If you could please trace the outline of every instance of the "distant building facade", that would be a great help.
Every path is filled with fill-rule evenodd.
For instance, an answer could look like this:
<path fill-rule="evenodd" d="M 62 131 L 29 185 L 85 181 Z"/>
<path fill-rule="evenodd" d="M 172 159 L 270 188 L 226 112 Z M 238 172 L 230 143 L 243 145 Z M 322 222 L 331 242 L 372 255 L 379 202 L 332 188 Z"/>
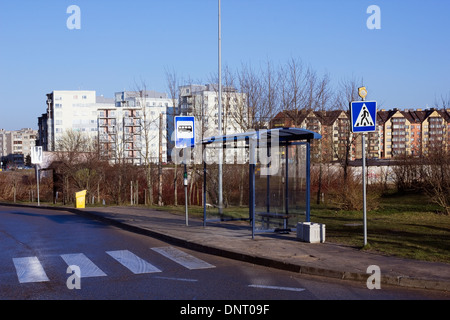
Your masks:
<path fill-rule="evenodd" d="M 403 110 L 394 109 L 390 110 L 381 109 L 377 113 L 376 130 L 366 134 L 366 158 L 390 159 L 403 155 L 419 156 L 428 154 L 430 150 L 441 148 L 450 151 L 450 109 L 431 109 Z M 313 141 L 311 153 L 312 157 L 320 158 L 324 161 L 338 161 L 344 159 L 348 152 L 349 160 L 361 159 L 362 155 L 362 149 L 361 134 L 352 134 L 351 125 L 347 112 L 340 110 L 331 111 L 284 111 L 279 113 L 271 120 L 270 127 L 299 127 L 314 131 L 322 135 L 322 139 Z"/>
<path fill-rule="evenodd" d="M 65 132 L 69 130 L 81 132 L 98 142 L 98 146 L 101 158 L 114 162 L 126 162 L 134 164 L 141 164 L 147 162 L 167 162 L 167 111 L 173 104 L 172 100 L 167 98 L 166 94 L 153 91 L 129 91 L 117 92 L 114 98 L 106 98 L 102 96 L 96 96 L 96 91 L 54 91 L 47 95 L 47 112 L 38 118 L 39 135 L 38 144 L 43 146 L 44 151 L 58 151 L 58 140 L 62 138 Z"/>
<path fill-rule="evenodd" d="M 86 133 L 90 137 L 96 137 L 98 128 L 97 123 L 96 91 L 54 91 L 46 96 L 47 112 L 38 118 L 39 138 L 38 143 L 42 146 L 44 151 L 58 151 L 57 141 L 63 137 L 64 132 L 68 130 L 79 131 Z"/>
<path fill-rule="evenodd" d="M 207 136 L 219 135 L 219 101 L 218 85 L 214 84 L 209 84 L 205 85 L 185 85 L 179 87 L 179 109 L 180 115 L 189 116 L 194 116 L 199 127 L 196 131 L 197 133 L 197 140 Z M 246 131 L 249 120 L 249 116 L 245 94 L 241 93 L 234 87 L 222 87 L 222 132 L 220 135 L 226 135 Z"/>
<path fill-rule="evenodd" d="M 115 93 L 115 98 L 114 105 L 102 106 L 98 108 L 99 138 L 99 144 L 101 153 L 103 157 L 119 161 L 123 160 L 134 164 L 167 162 L 168 144 L 171 135 L 169 121 L 167 115 L 173 107 L 173 101 L 168 98 L 166 94 L 153 91 L 124 91 Z"/>
<path fill-rule="evenodd" d="M 31 154 L 31 149 L 35 146 L 37 138 L 38 131 L 30 128 L 24 128 L 24 129 L 12 131 L 7 131 L 0 128 L 0 157 L 4 167 L 16 168 L 25 166 L 26 162 L 26 157 Z"/>

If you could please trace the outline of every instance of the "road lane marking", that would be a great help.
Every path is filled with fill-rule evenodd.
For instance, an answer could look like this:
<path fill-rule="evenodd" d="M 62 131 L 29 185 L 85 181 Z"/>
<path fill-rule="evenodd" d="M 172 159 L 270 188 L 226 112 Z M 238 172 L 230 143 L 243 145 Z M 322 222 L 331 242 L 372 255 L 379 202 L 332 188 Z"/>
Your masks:
<path fill-rule="evenodd" d="M 266 289 L 281 290 L 289 291 L 293 291 L 300 292 L 305 290 L 304 288 L 300 288 L 288 287 L 275 286 L 259 285 L 252 284 L 247 286 L 249 286 L 249 287 Z"/>
<path fill-rule="evenodd" d="M 153 250 L 168 258 L 177 263 L 191 270 L 196 269 L 201 269 L 214 268 L 215 266 L 182 251 L 176 248 L 170 246 L 168 247 L 162 247 L 150 248 Z"/>
<path fill-rule="evenodd" d="M 115 251 L 106 251 L 106 253 L 123 265 L 135 274 L 151 273 L 158 272 L 162 272 L 158 268 L 137 256 L 133 253 L 127 250 L 119 250 Z"/>
<path fill-rule="evenodd" d="M 49 280 L 40 262 L 37 257 L 33 256 L 34 257 L 13 258 L 13 262 L 15 266 L 19 282 L 21 283 L 38 282 L 44 282 Z"/>
<path fill-rule="evenodd" d="M 65 262 L 69 265 L 74 265 L 79 267 L 81 272 L 81 278 L 90 277 L 106 276 L 107 275 L 88 258 L 82 253 L 76 253 L 74 254 L 66 254 L 60 255 Z"/>
<path fill-rule="evenodd" d="M 196 282 L 199 280 L 195 279 L 181 278 L 165 277 L 159 276 L 155 276 L 157 277 L 153 277 L 156 279 L 171 280 L 177 281 L 190 282 Z"/>

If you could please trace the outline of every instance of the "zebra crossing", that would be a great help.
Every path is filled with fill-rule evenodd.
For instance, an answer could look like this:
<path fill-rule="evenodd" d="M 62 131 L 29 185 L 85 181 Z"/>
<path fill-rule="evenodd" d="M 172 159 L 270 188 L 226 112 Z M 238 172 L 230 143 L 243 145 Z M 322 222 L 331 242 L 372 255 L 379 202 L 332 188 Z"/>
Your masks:
<path fill-rule="evenodd" d="M 51 281 L 44 269 L 38 257 L 34 256 L 28 257 L 18 257 L 12 259 L 16 272 L 19 283 L 23 283 L 44 282 Z M 134 274 L 143 274 L 160 273 L 164 271 L 148 261 L 140 257 L 128 250 L 115 250 L 113 251 L 105 251 L 106 255 L 112 258 L 112 260 L 120 264 Z M 162 247 L 150 248 L 151 250 L 180 265 L 189 270 L 215 268 L 215 266 L 183 251 L 174 247 Z M 77 266 L 80 271 L 80 278 L 97 277 L 103 277 L 108 276 L 105 272 L 83 253 L 72 253 L 68 254 L 63 254 L 59 255 L 68 266 Z"/>

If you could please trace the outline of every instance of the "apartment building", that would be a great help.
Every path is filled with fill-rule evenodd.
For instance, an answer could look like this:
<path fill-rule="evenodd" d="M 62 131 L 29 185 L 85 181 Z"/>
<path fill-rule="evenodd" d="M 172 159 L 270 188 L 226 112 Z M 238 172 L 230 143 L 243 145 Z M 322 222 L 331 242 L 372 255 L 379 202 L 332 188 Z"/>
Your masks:
<path fill-rule="evenodd" d="M 450 138 L 450 110 L 431 108 L 430 109 L 404 110 L 395 109 L 391 110 L 382 110 L 378 112 L 379 116 L 383 119 L 383 137 L 380 143 L 382 146 L 382 157 L 387 159 L 400 155 L 409 155 L 418 156 L 427 154 L 431 150 L 440 147 L 449 148 Z"/>
<path fill-rule="evenodd" d="M 396 109 L 388 110 L 381 109 L 377 112 L 376 131 L 366 134 L 366 144 L 365 149 L 367 158 L 381 158 L 388 159 L 403 155 L 419 156 L 427 153 L 431 150 L 440 147 L 450 150 L 450 109 L 431 109 L 403 110 Z M 285 127 L 296 126 L 317 132 L 322 135 L 322 139 L 313 142 L 311 152 L 313 158 L 320 158 L 326 161 L 333 161 L 344 159 L 350 141 L 349 159 L 353 160 L 362 158 L 362 143 L 361 134 L 353 134 L 350 129 L 349 117 L 346 112 L 338 110 L 331 111 L 286 111 L 278 113 L 271 121 L 270 127 Z"/>
<path fill-rule="evenodd" d="M 96 91 L 54 91 L 47 95 L 47 112 L 38 118 L 39 135 L 38 144 L 44 147 L 44 151 L 58 151 L 58 140 L 63 136 L 65 131 L 71 130 L 81 132 L 98 142 L 101 158 L 115 162 L 126 162 L 136 164 L 151 162 L 167 162 L 167 138 L 170 134 L 170 120 L 166 117 L 167 112 L 172 112 L 173 102 L 166 94 L 153 91 L 128 91 L 116 92 L 114 98 L 106 98 L 102 96 L 96 96 Z"/>
<path fill-rule="evenodd" d="M 347 146 L 352 140 L 353 136 L 350 130 L 351 125 L 346 112 L 340 110 L 326 111 L 298 111 L 290 110 L 278 113 L 270 122 L 270 128 L 285 127 L 291 127 L 293 126 L 313 131 L 321 134 L 323 139 L 315 140 L 311 143 L 311 153 L 313 158 L 320 159 L 324 161 L 334 161 L 344 159 L 347 153 Z M 352 145 L 348 151 L 351 159 L 355 158 L 356 150 L 356 146 Z"/>
<path fill-rule="evenodd" d="M 214 84 L 207 84 L 205 85 L 187 85 L 179 87 L 179 111 L 181 115 L 190 116 L 194 116 L 198 127 L 196 131 L 196 141 L 200 141 L 204 137 L 218 135 L 225 135 L 247 131 L 249 122 L 249 115 L 246 100 L 246 95 L 239 92 L 235 87 L 222 87 L 222 133 L 219 133 L 219 120 L 218 85 Z"/>
<path fill-rule="evenodd" d="M 35 146 L 37 138 L 38 131 L 30 128 L 22 128 L 24 129 L 12 131 L 0 130 L 0 157 L 4 167 L 8 167 L 12 168 L 23 167 L 26 162 L 26 157 L 31 154 L 31 149 Z"/>
<path fill-rule="evenodd" d="M 174 127 L 169 124 L 174 122 L 166 115 L 172 113 L 173 101 L 167 97 L 166 93 L 161 93 L 154 91 L 123 91 L 115 93 L 114 105 L 103 106 L 99 107 L 98 112 L 99 144 L 102 157 L 116 161 L 114 162 L 123 161 L 135 164 L 139 164 L 151 162 L 156 163 L 160 161 L 167 162 L 168 144 L 167 142 Z"/>
<path fill-rule="evenodd" d="M 39 136 L 39 145 L 43 146 L 44 151 L 58 151 L 58 140 L 62 138 L 65 131 L 70 130 L 83 132 L 92 138 L 96 138 L 98 133 L 97 118 L 96 91 L 54 91 L 46 96 L 47 112 L 38 118 Z"/>

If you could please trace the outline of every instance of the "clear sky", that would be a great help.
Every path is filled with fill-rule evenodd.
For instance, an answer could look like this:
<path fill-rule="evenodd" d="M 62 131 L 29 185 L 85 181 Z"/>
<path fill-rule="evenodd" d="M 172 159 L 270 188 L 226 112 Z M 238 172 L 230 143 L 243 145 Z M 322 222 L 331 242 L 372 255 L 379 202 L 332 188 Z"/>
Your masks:
<path fill-rule="evenodd" d="M 148 89 L 167 92 L 165 69 L 175 70 L 178 76 L 199 83 L 206 83 L 217 70 L 217 26 L 218 0 L 20 0 L 12 1 L 0 0 L 0 128 L 15 130 L 26 127 L 37 129 L 37 117 L 46 111 L 46 94 L 56 90 L 96 90 L 98 95 L 113 97 L 115 91 L 134 90 L 136 82 L 146 81 Z M 450 0 L 222 0 L 222 63 L 235 70 L 245 63 L 257 66 L 267 61 L 283 65 L 290 58 L 300 59 L 320 74 L 328 72 L 334 84 L 349 78 L 363 78 L 371 100 L 377 100 L 383 108 L 420 108 L 433 107 L 437 97 L 450 94 Z M 80 9 L 81 29 L 68 30 L 66 23 L 71 14 L 66 12 L 69 5 L 77 5 Z M 366 23 L 371 16 L 366 10 L 371 4 L 380 7 L 380 29 L 369 30 Z"/>

